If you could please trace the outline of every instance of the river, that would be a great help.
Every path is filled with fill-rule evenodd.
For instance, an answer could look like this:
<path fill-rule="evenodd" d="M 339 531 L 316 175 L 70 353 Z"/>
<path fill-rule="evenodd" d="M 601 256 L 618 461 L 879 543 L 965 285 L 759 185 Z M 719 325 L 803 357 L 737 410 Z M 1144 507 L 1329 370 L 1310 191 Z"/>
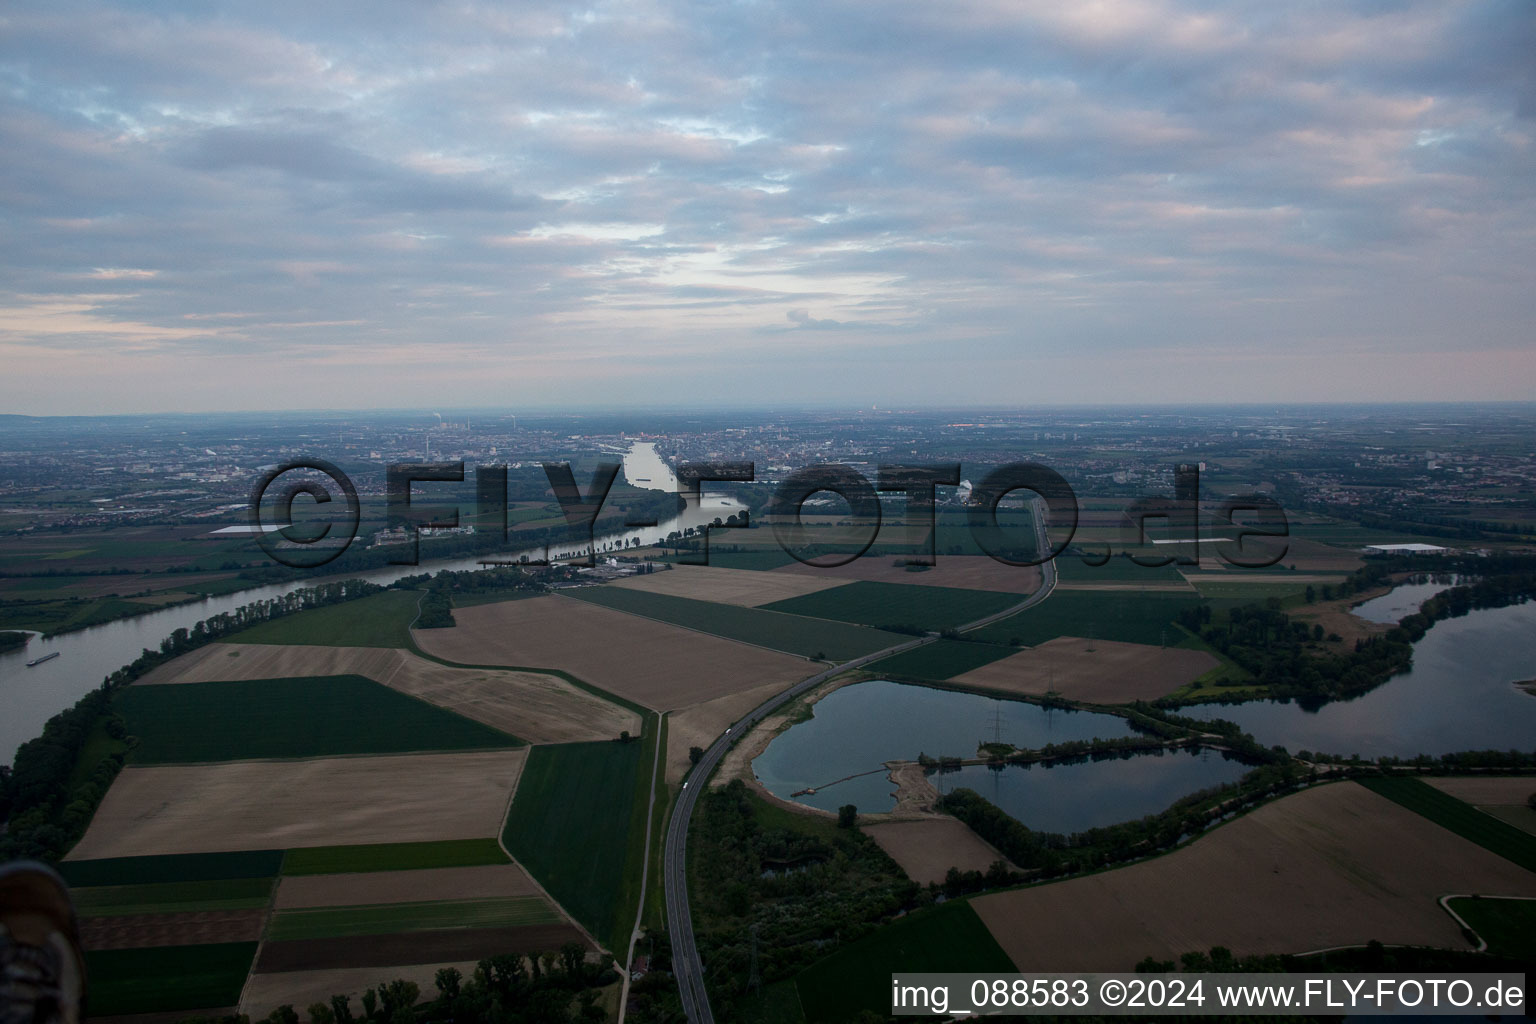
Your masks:
<path fill-rule="evenodd" d="M 106 676 L 137 658 L 144 649 L 158 649 L 161 641 L 179 628 L 191 628 L 196 622 L 256 601 L 277 597 L 297 589 L 340 578 L 359 578 L 382 584 L 430 570 L 480 570 L 483 558 L 566 558 L 580 556 L 583 546 L 523 549 L 451 559 L 423 558 L 420 566 L 397 566 L 338 577 L 320 576 L 263 586 L 162 609 L 42 640 L 36 637 L 24 648 L 0 654 L 0 696 L 5 712 L 0 719 L 0 763 L 9 763 L 18 745 L 39 734 L 48 719 L 99 685 Z M 683 513 L 658 525 L 600 537 L 595 545 L 600 554 L 634 544 L 654 544 L 675 530 L 696 528 L 736 511 L 739 506 L 719 496 L 705 496 L 702 501 L 691 497 Z M 624 455 L 624 475 L 632 484 L 638 478 L 650 481 L 635 486 L 677 492 L 676 475 L 651 443 L 635 442 Z M 26 662 L 54 652 L 61 656 L 30 668 Z M 430 553 L 431 541 L 422 542 L 423 554 Z"/>

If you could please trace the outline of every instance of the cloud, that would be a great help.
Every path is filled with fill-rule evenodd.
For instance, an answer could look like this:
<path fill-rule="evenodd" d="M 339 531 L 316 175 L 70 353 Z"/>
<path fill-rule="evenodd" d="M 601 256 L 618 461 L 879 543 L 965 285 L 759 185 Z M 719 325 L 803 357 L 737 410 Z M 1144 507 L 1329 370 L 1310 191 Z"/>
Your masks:
<path fill-rule="evenodd" d="M 1524 272 L 1536 258 L 1536 12 L 1525 0 L 1356 2 L 1280 10 L 1257 2 L 1095 0 L 1067 6 L 1002 1 L 876 7 L 863 3 L 167 5 L 24 0 L 6 9 L 0 35 L 0 336 L 9 347 L 143 354 L 151 345 L 189 378 L 224 372 L 236 344 L 250 358 L 302 359 L 340 377 L 361 367 L 411 367 L 376 383 L 380 402 L 400 401 L 425 380 L 470 390 L 465 400 L 516 401 L 517 380 L 539 380 L 541 392 L 580 391 L 576 367 L 601 366 L 616 399 L 685 398 L 750 366 L 757 380 L 789 390 L 803 383 L 807 366 L 837 369 L 878 352 L 884 362 L 955 365 L 893 383 L 926 400 L 1021 400 L 1016 383 L 1052 359 L 1082 362 L 1065 386 L 1134 397 L 1146 365 L 1165 366 L 1211 398 L 1258 398 L 1319 385 L 1313 362 L 1322 339 L 1383 360 L 1460 353 L 1437 378 L 1449 398 L 1483 392 L 1488 366 L 1527 345 L 1536 304 Z M 16 398 L 61 410 L 85 390 L 66 391 L 46 372 L 16 386 Z M 1217 393 L 1229 380 L 1214 369 L 1261 356 L 1269 372 L 1249 394 Z M 1396 397 L 1401 381 L 1365 377 L 1360 397 Z M 875 386 L 875 375 L 832 373 L 845 387 Z M 121 383 L 136 372 L 126 363 L 97 362 Z M 275 400 L 255 387 L 245 405 Z"/>

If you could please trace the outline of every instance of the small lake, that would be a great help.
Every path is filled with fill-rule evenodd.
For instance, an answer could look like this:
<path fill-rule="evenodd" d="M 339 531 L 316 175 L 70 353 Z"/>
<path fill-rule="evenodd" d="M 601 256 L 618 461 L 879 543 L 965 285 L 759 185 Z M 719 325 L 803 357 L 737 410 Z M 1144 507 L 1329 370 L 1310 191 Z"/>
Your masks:
<path fill-rule="evenodd" d="M 830 811 L 850 802 L 869 813 L 893 809 L 893 787 L 881 765 L 888 760 L 916 760 L 917 755 L 975 757 L 979 743 L 1000 735 L 1003 741 L 1029 749 L 1071 740 L 1107 739 L 1134 735 L 1123 719 L 1107 714 L 1044 708 L 1034 704 L 880 680 L 843 686 L 814 705 L 814 717 L 783 732 L 753 762 L 753 770 L 766 789 L 778 796 Z M 815 794 L 793 797 L 793 793 L 809 787 L 825 787 Z M 855 775 L 860 776 L 828 787 L 833 781 Z"/>
<path fill-rule="evenodd" d="M 1366 601 L 1352 608 L 1351 612 L 1358 617 L 1371 622 L 1395 624 L 1408 615 L 1416 613 L 1423 602 L 1461 582 L 1457 576 L 1443 575 L 1421 582 L 1406 583 L 1395 587 L 1386 594 Z"/>
<path fill-rule="evenodd" d="M 1414 647 L 1412 669 L 1354 700 L 1332 702 L 1312 712 L 1294 703 L 1262 702 L 1226 706 L 1210 705 L 1185 710 L 1192 716 L 1233 720 L 1264 745 L 1281 744 L 1294 753 L 1302 749 L 1363 757 L 1434 755 L 1470 749 L 1536 749 L 1536 699 L 1510 684 L 1536 677 L 1536 602 L 1482 610 L 1435 623 Z"/>
<path fill-rule="evenodd" d="M 972 789 L 1033 830 L 1067 834 L 1139 819 L 1162 811 L 1181 798 L 1197 791 L 1235 782 L 1252 767 L 1214 749 L 1177 749 L 1104 760 L 1048 765 L 1007 765 L 999 771 L 984 765 L 964 766 L 957 772 L 934 773 L 929 779 L 944 793 L 962 787 Z"/>

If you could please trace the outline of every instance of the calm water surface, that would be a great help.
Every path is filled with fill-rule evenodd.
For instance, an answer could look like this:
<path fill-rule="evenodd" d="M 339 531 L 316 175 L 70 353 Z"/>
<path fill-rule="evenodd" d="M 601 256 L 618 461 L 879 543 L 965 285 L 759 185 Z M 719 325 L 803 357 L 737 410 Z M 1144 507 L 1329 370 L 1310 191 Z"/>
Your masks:
<path fill-rule="evenodd" d="M 1224 718 L 1236 722 L 1265 745 L 1281 744 L 1293 752 L 1304 749 L 1346 755 L 1357 753 L 1366 757 L 1432 755 L 1471 749 L 1536 749 L 1536 699 L 1511 684 L 1536 677 L 1536 602 L 1502 608 L 1476 610 L 1463 617 L 1440 620 L 1414 645 L 1413 668 L 1357 699 L 1328 704 L 1313 713 L 1293 703 L 1266 702 L 1187 709 L 1192 716 Z"/>
<path fill-rule="evenodd" d="M 1453 576 L 1441 576 L 1436 580 L 1399 585 L 1384 595 L 1366 601 L 1350 610 L 1354 615 L 1368 621 L 1382 623 L 1396 623 L 1406 616 L 1417 612 L 1423 602 L 1455 585 L 1460 580 Z"/>
<path fill-rule="evenodd" d="M 753 763 L 754 773 L 769 791 L 785 799 L 806 787 L 822 787 L 846 776 L 872 772 L 794 799 L 830 811 L 850 802 L 867 812 L 889 811 L 893 806 L 892 787 L 881 764 L 887 760 L 914 759 L 919 755 L 975 757 L 978 743 L 1000 734 L 1003 741 L 1035 749 L 1049 743 L 1133 735 L 1123 719 L 1107 714 L 1044 709 L 1039 705 L 877 680 L 841 687 L 814 705 L 814 717 L 783 732 Z M 1000 726 L 994 726 L 994 715 L 1000 715 Z"/>

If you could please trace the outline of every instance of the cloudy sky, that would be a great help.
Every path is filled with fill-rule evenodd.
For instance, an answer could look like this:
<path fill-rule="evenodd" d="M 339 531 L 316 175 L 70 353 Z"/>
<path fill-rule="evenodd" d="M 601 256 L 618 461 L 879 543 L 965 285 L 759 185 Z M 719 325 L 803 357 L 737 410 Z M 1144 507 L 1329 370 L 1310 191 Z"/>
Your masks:
<path fill-rule="evenodd" d="M 1536 398 L 1536 5 L 1527 0 L 1274 4 L 1136 0 L 899 2 L 723 0 L 705 3 L 122 3 L 22 0 L 0 10 L 0 411 L 26 413 L 289 408 L 783 403 L 904 404 Z"/>

